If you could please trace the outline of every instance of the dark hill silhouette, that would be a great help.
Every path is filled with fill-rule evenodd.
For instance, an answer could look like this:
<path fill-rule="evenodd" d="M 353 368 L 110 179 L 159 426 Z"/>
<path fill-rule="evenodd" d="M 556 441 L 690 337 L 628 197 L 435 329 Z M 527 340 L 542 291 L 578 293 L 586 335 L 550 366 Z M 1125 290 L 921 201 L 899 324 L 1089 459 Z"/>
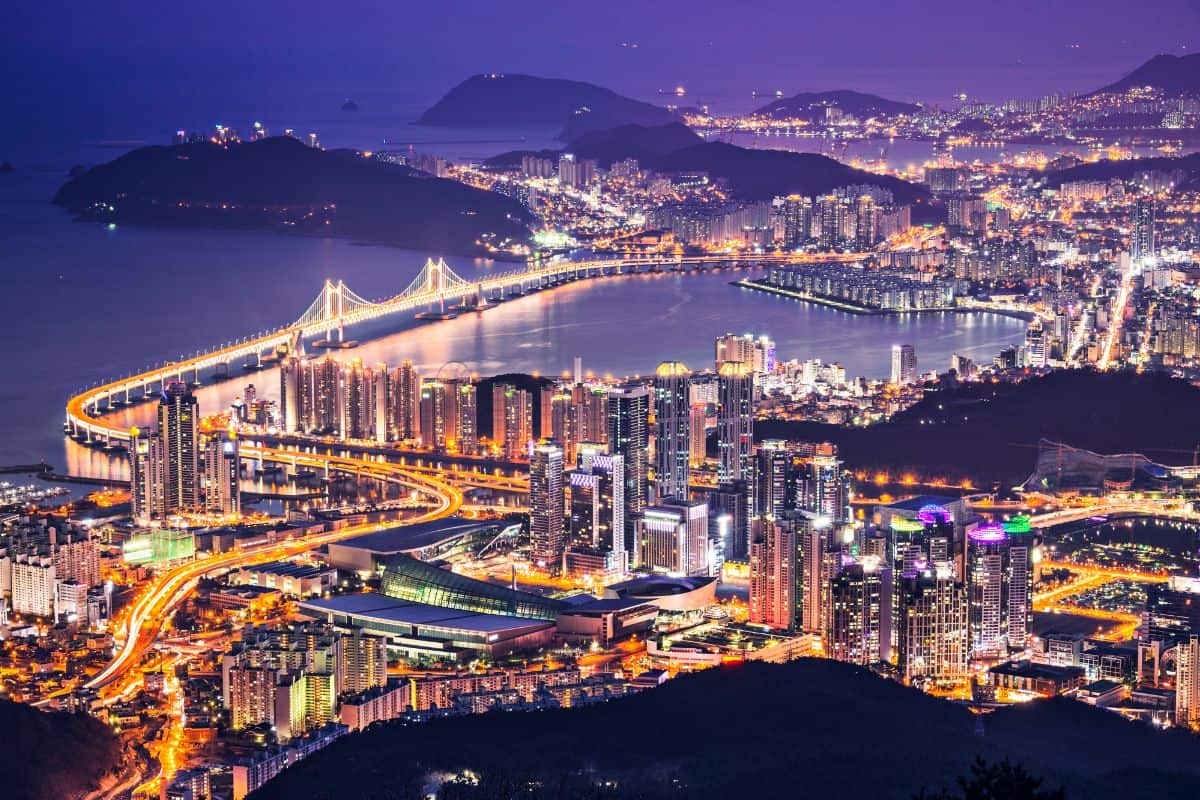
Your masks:
<path fill-rule="evenodd" d="M 837 442 L 847 463 L 854 468 L 883 468 L 896 473 L 910 470 L 922 476 L 1014 485 L 1026 479 L 1034 470 L 1038 441 L 1043 438 L 1102 453 L 1138 452 L 1165 464 L 1190 464 L 1192 449 L 1200 440 L 1200 421 L 1194 411 L 1200 404 L 1200 391 L 1186 382 L 1163 375 L 1065 370 L 1018 384 L 971 383 L 954 390 L 931 392 L 921 402 L 884 423 L 864 428 L 847 428 L 823 424 L 764 420 L 755 425 L 757 438 L 789 438 Z"/>
<path fill-rule="evenodd" d="M 223 146 L 211 143 L 143 147 L 79 174 L 59 189 L 53 200 L 81 218 L 99 221 L 277 229 L 288 232 L 346 237 L 375 242 L 456 252 L 477 252 L 476 241 L 489 233 L 501 238 L 525 239 L 529 213 L 515 201 L 450 180 L 435 178 L 411 169 L 366 158 L 350 150 L 315 150 L 290 137 L 273 137 L 259 141 Z"/>
<path fill-rule="evenodd" d="M 420 116 L 416 124 L 446 127 L 479 128 L 527 128 L 546 127 L 561 128 L 558 139 L 569 141 L 586 132 L 633 123 L 649 125 L 665 124 L 676 118 L 669 110 L 620 95 L 609 89 L 585 82 L 517 74 L 479 74 L 471 77 L 456 86 Z"/>
<path fill-rule="evenodd" d="M 1200 154 L 1194 153 L 1183 157 L 1162 157 L 1116 160 L 1105 160 L 1083 164 L 1064 170 L 1052 173 L 1047 178 L 1047 185 L 1057 187 L 1066 182 L 1080 181 L 1109 180 L 1115 178 L 1123 180 L 1130 180 L 1145 172 L 1181 170 L 1186 174 L 1180 188 L 1200 186 Z"/>
<path fill-rule="evenodd" d="M 840 662 L 806 659 L 778 665 L 751 663 L 681 676 L 661 687 L 624 700 L 571 710 L 493 714 L 412 725 L 386 724 L 344 739 L 285 772 L 254 795 L 255 800 L 332 800 L 350 789 L 363 800 L 415 796 L 431 774 L 470 770 L 480 777 L 478 786 L 452 785 L 445 796 L 481 800 L 504 797 L 689 798 L 747 797 L 773 799 L 852 797 L 907 800 L 923 788 L 936 789 L 949 785 L 979 754 L 992 761 L 1009 758 L 1052 783 L 1066 785 L 1069 798 L 1113 800 L 1135 796 L 1140 785 L 1120 771 L 1136 767 L 1165 784 L 1172 777 L 1187 792 L 1200 775 L 1200 739 L 1128 723 L 1103 710 L 1049 703 L 1032 715 L 1005 711 L 986 719 L 982 736 L 970 711 Z M 1110 745 L 1087 736 L 1114 723 L 1125 726 Z M 1086 742 L 1090 753 L 1065 753 L 1047 741 Z"/>
<path fill-rule="evenodd" d="M 614 162 L 627 158 L 633 158 L 649 163 L 666 154 L 703 142 L 702 138 L 681 122 L 658 126 L 628 125 L 587 133 L 571 141 L 565 149 L 581 158 L 595 159 L 605 168 Z"/>
<path fill-rule="evenodd" d="M 867 118 L 875 116 L 892 116 L 917 113 L 921 107 L 914 104 L 895 101 L 871 94 L 847 90 L 799 93 L 793 96 L 778 99 L 756 110 L 754 114 L 779 119 L 800 119 L 823 120 L 826 107 L 834 107 L 860 118 Z"/>
<path fill-rule="evenodd" d="M 1124 92 L 1131 88 L 1150 86 L 1157 87 L 1169 95 L 1200 94 L 1200 53 L 1181 56 L 1161 54 L 1153 57 L 1117 81 L 1097 90 L 1092 94 L 1115 93 Z"/>
<path fill-rule="evenodd" d="M 108 726 L 91 716 L 44 712 L 28 706 L 0 700 L 0 731 L 6 732 L 4 747 L 0 749 L 0 792 L 6 800 L 64 800 L 82 796 L 99 785 L 102 778 L 116 774 L 121 762 L 121 745 Z"/>

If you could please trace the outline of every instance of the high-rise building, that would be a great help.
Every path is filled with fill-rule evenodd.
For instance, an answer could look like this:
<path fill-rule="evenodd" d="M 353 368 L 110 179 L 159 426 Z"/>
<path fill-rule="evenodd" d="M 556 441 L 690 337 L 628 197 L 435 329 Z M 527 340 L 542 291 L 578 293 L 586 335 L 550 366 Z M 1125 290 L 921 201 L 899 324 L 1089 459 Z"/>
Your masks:
<path fill-rule="evenodd" d="M 478 446 L 478 401 L 476 384 L 469 377 L 460 380 L 450 381 L 450 385 L 455 395 L 456 433 L 455 452 L 467 454 L 474 454 Z"/>
<path fill-rule="evenodd" d="M 137 525 L 149 526 L 150 520 L 165 517 L 165 459 L 162 452 L 163 442 L 157 434 L 133 427 L 130 434 L 129 457 L 131 485 L 131 515 Z"/>
<path fill-rule="evenodd" d="M 707 406 L 703 403 L 692 403 L 689 412 L 689 463 L 691 467 L 700 467 L 705 464 L 707 456 Z"/>
<path fill-rule="evenodd" d="M 749 556 L 750 527 L 752 515 L 753 489 L 747 481 L 732 481 L 718 484 L 716 488 L 708 491 L 710 538 L 720 543 L 723 559 L 727 561 L 745 561 Z"/>
<path fill-rule="evenodd" d="M 841 460 L 837 455 L 826 453 L 817 453 L 801 459 L 797 469 L 796 488 L 796 505 L 800 508 L 827 518 L 836 525 L 842 525 L 850 521 L 850 482 Z"/>
<path fill-rule="evenodd" d="M 494 384 L 493 389 L 493 441 L 496 446 L 500 447 L 506 458 L 519 458 L 527 454 L 529 445 L 533 439 L 533 405 L 530 393 L 507 384 Z"/>
<path fill-rule="evenodd" d="M 718 479 L 722 482 L 742 480 L 752 484 L 753 479 L 751 453 L 754 423 L 753 408 L 753 378 L 749 365 L 744 362 L 726 361 L 719 370 L 718 449 Z"/>
<path fill-rule="evenodd" d="M 210 437 L 205 444 L 204 467 L 204 507 L 207 512 L 224 516 L 235 516 L 240 514 L 240 473 L 238 440 L 235 436 L 227 434 L 218 434 Z"/>
<path fill-rule="evenodd" d="M 638 521 L 637 567 L 641 569 L 676 576 L 704 576 L 710 573 L 709 557 L 707 505 L 702 501 L 691 501 L 665 497 L 658 505 L 646 508 Z"/>
<path fill-rule="evenodd" d="M 891 648 L 891 627 L 893 590 L 891 569 L 881 564 L 877 558 L 864 557 L 859 560 L 843 564 L 829 582 L 829 596 L 828 627 L 824 633 L 826 655 L 834 659 L 862 665 L 889 660 Z"/>
<path fill-rule="evenodd" d="M 1001 524 L 990 524 L 976 528 L 968 534 L 967 577 L 971 654 L 979 657 L 990 658 L 1005 656 L 1009 649 L 1021 649 L 1027 646 L 1031 632 L 1032 617 L 1033 549 L 1032 535 L 1028 533 L 1008 533 Z"/>
<path fill-rule="evenodd" d="M 564 517 L 563 450 L 558 445 L 550 442 L 541 442 L 533 448 L 530 465 L 530 556 L 533 563 L 551 574 L 558 574 L 562 571 L 565 546 Z"/>
<path fill-rule="evenodd" d="M 337 638 L 335 643 L 336 661 L 336 695 L 354 694 L 386 685 L 388 676 L 387 671 L 387 642 L 386 637 L 364 634 L 359 628 L 350 633 L 344 633 Z"/>
<path fill-rule="evenodd" d="M 570 515 L 570 538 L 572 546 L 588 547 L 603 552 L 617 552 L 620 564 L 627 560 L 625 527 L 626 517 L 624 506 L 624 458 L 619 455 L 609 455 L 595 446 L 586 445 L 580 448 L 576 468 L 568 473 L 567 480 L 571 492 Z"/>
<path fill-rule="evenodd" d="M 11 590 L 12 609 L 15 613 L 54 618 L 56 611 L 55 605 L 57 574 L 53 558 L 49 556 L 31 555 L 19 553 L 13 557 L 11 568 Z"/>
<path fill-rule="evenodd" d="M 830 524 L 827 519 L 805 512 L 797 512 L 788 516 L 787 522 L 796 532 L 799 570 L 798 575 L 796 626 L 806 633 L 822 634 L 826 626 L 826 601 L 832 564 L 828 544 Z"/>
<path fill-rule="evenodd" d="M 1200 633 L 1192 633 L 1176 646 L 1176 698 L 1175 721 L 1180 727 L 1200 729 Z"/>
<path fill-rule="evenodd" d="M 655 473 L 658 497 L 688 498 L 689 493 L 690 431 L 690 399 L 689 382 L 690 372 L 683 363 L 667 361 L 658 366 L 653 383 L 655 426 Z"/>
<path fill-rule="evenodd" d="M 756 453 L 754 510 L 757 516 L 774 519 L 781 518 L 788 505 L 788 487 L 792 461 L 792 457 L 781 440 L 769 440 L 763 442 Z"/>
<path fill-rule="evenodd" d="M 393 385 L 395 437 L 403 441 L 420 439 L 420 400 L 421 378 L 410 360 L 404 360 L 394 373 Z"/>
<path fill-rule="evenodd" d="M 607 439 L 609 452 L 623 457 L 624 467 L 626 529 L 627 535 L 633 531 L 634 520 L 646 508 L 648 492 L 648 436 L 650 401 L 650 391 L 642 384 L 613 388 L 607 395 Z"/>
<path fill-rule="evenodd" d="M 202 508 L 198 404 L 186 384 L 181 381 L 168 382 L 162 393 L 158 409 L 158 437 L 162 440 L 164 512 L 168 515 L 181 512 L 196 511 Z"/>
<path fill-rule="evenodd" d="M 1155 201 L 1152 196 L 1142 196 L 1137 199 L 1134 210 L 1134 226 L 1131 245 L 1131 257 L 1134 263 L 1141 266 L 1153 260 L 1157 254 L 1156 231 L 1156 216 Z"/>
<path fill-rule="evenodd" d="M 969 650 L 967 600 L 965 587 L 956 579 L 953 567 L 948 561 L 934 566 L 924 565 L 922 569 L 903 575 L 896 586 L 897 622 L 897 666 L 905 681 L 927 679 L 938 683 L 959 681 L 967 677 L 968 655 Z"/>
<path fill-rule="evenodd" d="M 892 347 L 890 382 L 898 386 L 914 384 L 917 379 L 917 360 L 914 346 L 910 344 L 899 344 Z"/>
<path fill-rule="evenodd" d="M 795 626 L 798 552 L 794 527 L 777 522 L 773 518 L 757 517 L 752 524 L 750 551 L 750 583 L 749 606 L 750 621 L 780 629 L 791 629 Z"/>
<path fill-rule="evenodd" d="M 422 383 L 420 399 L 420 422 L 421 440 L 424 445 L 445 451 L 451 449 L 457 440 L 457 426 L 458 422 L 457 397 L 453 384 L 439 380 L 427 380 Z"/>

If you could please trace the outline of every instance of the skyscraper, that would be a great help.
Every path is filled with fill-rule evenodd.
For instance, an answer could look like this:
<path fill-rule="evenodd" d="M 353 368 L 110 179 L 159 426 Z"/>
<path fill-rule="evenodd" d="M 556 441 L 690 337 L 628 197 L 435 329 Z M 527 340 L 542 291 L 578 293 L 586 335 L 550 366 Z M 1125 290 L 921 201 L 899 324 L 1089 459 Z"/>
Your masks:
<path fill-rule="evenodd" d="M 570 542 L 573 547 L 586 547 L 597 551 L 614 553 L 617 566 L 622 571 L 626 568 L 628 560 L 625 531 L 626 517 L 624 506 L 624 458 L 619 455 L 609 455 L 593 447 L 582 447 L 579 452 L 577 468 L 568 472 L 567 481 L 571 493 L 570 516 Z"/>
<path fill-rule="evenodd" d="M 530 393 L 507 384 L 494 384 L 493 389 L 493 443 L 500 447 L 507 458 L 518 458 L 524 456 L 533 437 L 533 405 Z"/>
<path fill-rule="evenodd" d="M 165 516 L 164 476 L 165 460 L 162 453 L 163 443 L 156 433 L 143 431 L 134 426 L 130 433 L 129 455 L 131 484 L 131 514 L 136 524 L 146 526 L 151 520 Z"/>
<path fill-rule="evenodd" d="M 752 523 L 750 551 L 750 621 L 780 629 L 791 629 L 795 626 L 798 552 L 794 528 L 766 517 L 758 517 Z"/>
<path fill-rule="evenodd" d="M 1136 266 L 1141 266 L 1154 259 L 1157 254 L 1156 229 L 1156 214 L 1155 201 L 1152 196 L 1147 195 L 1138 198 L 1135 205 L 1134 214 L 1134 227 L 1131 243 L 1131 258 Z"/>
<path fill-rule="evenodd" d="M 414 440 L 420 438 L 420 396 L 421 378 L 410 360 L 404 360 L 393 376 L 394 390 L 393 394 L 395 407 L 393 413 L 396 438 L 400 440 Z"/>
<path fill-rule="evenodd" d="M 1006 653 L 1005 632 L 1006 611 L 1004 601 L 1006 535 L 999 525 L 987 525 L 975 529 L 968 534 L 969 629 L 972 655 L 984 657 L 998 657 Z"/>
<path fill-rule="evenodd" d="M 1177 645 L 1176 696 L 1175 723 L 1181 727 L 1200 729 L 1200 633 L 1193 632 Z"/>
<path fill-rule="evenodd" d="M 792 460 L 791 454 L 785 449 L 784 442 L 777 440 L 768 440 L 761 444 L 756 454 L 755 483 L 755 497 L 754 506 L 756 515 L 760 517 L 780 518 L 787 507 L 788 486 Z"/>
<path fill-rule="evenodd" d="M 456 437 L 455 448 L 456 452 L 467 454 L 474 454 L 478 445 L 478 425 L 477 388 L 474 382 L 468 378 L 449 382 L 456 398 L 455 404 L 456 422 Z"/>
<path fill-rule="evenodd" d="M 563 567 L 563 556 L 565 548 L 564 519 L 563 451 L 558 445 L 550 442 L 542 442 L 533 448 L 530 466 L 530 555 L 533 563 L 552 574 L 559 574 Z"/>
<path fill-rule="evenodd" d="M 689 493 L 690 431 L 690 400 L 689 382 L 690 372 L 683 363 L 667 361 L 658 366 L 653 383 L 655 424 L 655 468 L 658 497 L 674 497 L 687 499 Z"/>
<path fill-rule="evenodd" d="M 458 415 L 456 406 L 457 400 L 453 385 L 441 380 L 427 380 L 422 382 L 419 405 L 421 438 L 423 445 L 440 450 L 448 450 L 457 438 Z"/>
<path fill-rule="evenodd" d="M 207 512 L 224 516 L 234 516 L 240 514 L 240 473 L 238 439 L 230 434 L 215 434 L 208 439 L 205 446 L 204 467 L 204 505 Z"/>
<path fill-rule="evenodd" d="M 937 682 L 959 681 L 966 677 L 969 651 L 967 601 L 965 588 L 956 578 L 951 563 L 944 562 L 935 566 L 924 565 L 922 569 L 903 575 L 896 588 L 897 618 L 897 665 L 904 680 L 927 679 Z"/>
<path fill-rule="evenodd" d="M 751 454 L 753 439 L 753 381 L 750 367 L 745 362 L 727 361 L 719 369 L 718 450 L 718 479 L 722 482 L 744 480 L 749 483 L 753 481 Z"/>
<path fill-rule="evenodd" d="M 158 435 L 162 442 L 164 512 L 168 515 L 181 512 L 200 510 L 202 506 L 198 404 L 186 384 L 181 381 L 168 382 L 163 390 L 158 408 Z"/>
<path fill-rule="evenodd" d="M 826 517 L 837 526 L 850 522 L 850 484 L 839 456 L 826 453 L 817 453 L 802 459 L 798 467 L 796 486 L 796 502 L 798 507 Z"/>
<path fill-rule="evenodd" d="M 899 344 L 892 347 L 890 383 L 898 386 L 911 385 L 917 381 L 917 360 L 914 346 L 910 344 Z"/>
<path fill-rule="evenodd" d="M 648 489 L 648 425 L 650 394 L 645 386 L 634 385 L 614 388 L 607 394 L 607 437 L 609 452 L 624 457 L 624 473 L 626 525 L 627 534 L 633 531 L 633 521 L 646 508 Z"/>
<path fill-rule="evenodd" d="M 707 408 L 705 403 L 692 403 L 689 413 L 689 464 L 693 467 L 700 467 L 705 464 L 707 456 Z"/>
<path fill-rule="evenodd" d="M 890 653 L 891 632 L 892 574 L 890 567 L 882 566 L 878 559 L 866 557 L 856 561 L 843 564 L 829 582 L 829 625 L 824 634 L 826 655 L 834 659 L 862 665 L 888 660 Z"/>

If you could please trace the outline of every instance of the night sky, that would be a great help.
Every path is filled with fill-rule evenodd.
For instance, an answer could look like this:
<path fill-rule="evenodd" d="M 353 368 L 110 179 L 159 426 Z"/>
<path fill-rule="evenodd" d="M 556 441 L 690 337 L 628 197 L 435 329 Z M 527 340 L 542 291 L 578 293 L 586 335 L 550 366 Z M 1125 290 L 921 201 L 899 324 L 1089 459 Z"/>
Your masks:
<path fill-rule="evenodd" d="M 199 3 L 134 0 L 94 3 L 81 0 L 8 0 L 0 26 L 0 79 L 5 85 L 6 112 L 0 115 L 0 152 L 11 138 L 70 136 L 87 129 L 105 137 L 131 133 L 148 119 L 178 115 L 182 106 L 225 108 L 300 107 L 319 96 L 368 97 L 378 106 L 418 110 L 466 75 L 483 71 L 524 72 L 592 80 L 649 100 L 658 89 L 684 83 L 690 99 L 712 102 L 719 111 L 747 108 L 752 88 L 764 92 L 849 88 L 879 92 L 899 99 L 944 100 L 961 90 L 984 99 L 1093 88 L 1120 76 L 1157 52 L 1190 53 L 1200 48 L 1200 0 L 1072 0 L 1068 2 L 929 0 L 920 3 L 865 0 L 849 3 L 606 0 L 602 3 L 457 0 L 429 3 L 346 0 L 259 0 L 243 3 Z"/>

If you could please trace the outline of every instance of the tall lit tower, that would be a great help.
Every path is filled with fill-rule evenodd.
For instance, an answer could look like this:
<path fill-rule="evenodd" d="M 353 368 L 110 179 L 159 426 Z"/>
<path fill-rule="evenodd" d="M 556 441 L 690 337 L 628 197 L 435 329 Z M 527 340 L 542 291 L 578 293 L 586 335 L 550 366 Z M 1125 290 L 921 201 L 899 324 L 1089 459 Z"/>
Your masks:
<path fill-rule="evenodd" d="M 720 482 L 742 480 L 753 482 L 751 452 L 753 440 L 753 377 L 750 365 L 745 362 L 727 361 L 719 368 L 718 453 L 719 457 L 718 478 Z"/>
<path fill-rule="evenodd" d="M 999 657 L 1006 652 L 1005 632 L 1007 616 L 1004 601 L 1006 534 L 1001 525 L 984 525 L 968 533 L 968 565 L 969 629 L 972 655 L 986 657 Z"/>
<path fill-rule="evenodd" d="M 914 384 L 917 379 L 917 360 L 914 346 L 910 344 L 900 344 L 892 346 L 891 357 L 891 367 L 890 380 L 892 384 L 899 386 Z"/>
<path fill-rule="evenodd" d="M 625 529 L 628 535 L 634 528 L 633 520 L 645 510 L 647 502 L 648 460 L 648 425 L 650 394 L 646 386 L 626 386 L 612 389 L 607 396 L 607 434 L 609 451 L 615 455 L 622 455 L 624 462 L 625 508 L 627 519 Z"/>
<path fill-rule="evenodd" d="M 1146 195 L 1138 198 L 1135 205 L 1134 214 L 1134 227 L 1131 244 L 1131 258 L 1136 265 L 1140 266 L 1151 260 L 1157 255 L 1156 230 L 1156 211 L 1154 197 Z"/>
<path fill-rule="evenodd" d="M 797 551 L 795 528 L 765 517 L 760 517 L 753 520 L 750 549 L 750 621 L 780 629 L 791 629 L 796 625 Z"/>
<path fill-rule="evenodd" d="M 562 571 L 565 546 L 564 517 L 563 450 L 557 444 L 542 442 L 534 447 L 530 464 L 530 554 L 533 562 L 551 574 L 557 575 Z"/>
<path fill-rule="evenodd" d="M 164 502 L 165 514 L 200 510 L 202 503 L 198 405 L 187 384 L 181 381 L 167 382 L 162 392 L 158 408 L 158 434 L 162 443 Z"/>
<path fill-rule="evenodd" d="M 684 364 L 674 361 L 665 361 L 658 366 L 653 383 L 655 426 L 655 469 L 658 498 L 672 497 L 687 499 L 689 490 L 690 432 L 690 372 Z"/>

